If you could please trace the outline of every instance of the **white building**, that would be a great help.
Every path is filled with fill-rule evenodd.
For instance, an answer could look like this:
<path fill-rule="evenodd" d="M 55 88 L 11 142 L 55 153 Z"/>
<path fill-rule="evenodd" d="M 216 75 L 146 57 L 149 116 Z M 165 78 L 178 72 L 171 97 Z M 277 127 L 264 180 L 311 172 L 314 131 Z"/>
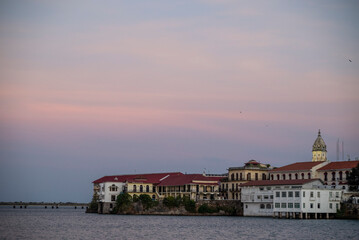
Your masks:
<path fill-rule="evenodd" d="M 327 189 L 321 180 L 317 179 L 299 179 L 297 180 L 285 180 L 263 181 L 255 181 L 246 183 L 242 185 L 242 201 L 244 206 L 243 211 L 244 216 L 268 216 L 294 218 L 329 218 L 331 214 L 335 214 L 340 207 L 340 201 L 343 193 L 339 190 L 331 189 Z"/>

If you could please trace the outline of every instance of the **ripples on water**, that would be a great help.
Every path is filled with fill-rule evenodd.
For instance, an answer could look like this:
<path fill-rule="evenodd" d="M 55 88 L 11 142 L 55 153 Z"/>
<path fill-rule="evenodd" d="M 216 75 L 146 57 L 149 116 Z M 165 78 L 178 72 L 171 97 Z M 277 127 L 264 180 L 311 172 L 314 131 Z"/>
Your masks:
<path fill-rule="evenodd" d="M 86 214 L 83 209 L 64 208 L 56 209 L 47 209 L 31 207 L 24 209 L 13 209 L 9 206 L 0 208 L 0 239 L 197 239 L 302 239 L 359 239 L 359 220 L 294 220 L 246 217 L 204 217 L 168 216 L 134 216 L 112 215 Z"/>

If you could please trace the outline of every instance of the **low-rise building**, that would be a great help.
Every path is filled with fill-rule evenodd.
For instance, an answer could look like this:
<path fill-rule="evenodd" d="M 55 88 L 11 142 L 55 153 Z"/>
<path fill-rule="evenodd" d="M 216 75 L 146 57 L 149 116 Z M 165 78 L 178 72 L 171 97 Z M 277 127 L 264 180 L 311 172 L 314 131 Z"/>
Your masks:
<path fill-rule="evenodd" d="M 228 177 L 227 181 L 223 181 L 221 184 L 222 195 L 224 199 L 235 200 L 240 200 L 240 192 L 241 190 L 240 185 L 249 181 L 264 180 L 268 179 L 269 171 L 273 168 L 268 164 L 263 164 L 255 160 L 251 160 L 245 163 L 243 167 L 230 167 L 228 170 Z"/>
<path fill-rule="evenodd" d="M 249 182 L 242 185 L 242 194 L 243 210 L 244 216 L 268 216 L 294 218 L 329 218 L 331 214 L 335 214 L 340 207 L 340 203 L 342 195 L 342 191 L 333 189 L 327 189 L 320 179 L 299 179 L 297 180 L 280 180 L 258 181 Z"/>
<path fill-rule="evenodd" d="M 200 174 L 185 174 L 183 175 L 177 175 L 171 176 L 167 178 L 162 181 L 157 186 L 157 190 L 161 199 L 169 196 L 178 197 L 188 197 L 192 200 L 217 200 L 221 199 L 219 192 L 220 181 L 224 176 L 208 176 Z"/>
<path fill-rule="evenodd" d="M 161 198 L 156 191 L 156 186 L 162 181 L 170 176 L 184 175 L 179 172 L 173 172 L 171 173 L 157 173 L 145 174 L 125 175 L 105 176 L 93 182 L 94 186 L 94 191 L 99 197 L 99 204 L 98 213 L 108 213 L 112 211 L 115 205 L 116 200 L 118 195 L 125 192 L 130 194 L 133 197 L 136 193 L 136 195 L 145 194 L 149 195 L 153 200 Z"/>

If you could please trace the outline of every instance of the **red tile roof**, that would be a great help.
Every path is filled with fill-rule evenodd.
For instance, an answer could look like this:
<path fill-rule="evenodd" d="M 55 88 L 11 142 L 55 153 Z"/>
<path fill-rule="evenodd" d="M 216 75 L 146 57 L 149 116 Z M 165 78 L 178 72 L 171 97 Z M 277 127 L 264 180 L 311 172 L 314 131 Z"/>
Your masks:
<path fill-rule="evenodd" d="M 174 175 L 167 178 L 162 181 L 158 186 L 180 186 L 188 184 L 199 184 L 214 185 L 218 185 L 220 180 L 224 178 L 225 177 L 202 176 L 204 175 L 201 174 L 187 174 L 183 175 Z"/>
<path fill-rule="evenodd" d="M 241 187 L 244 186 L 261 186 L 278 185 L 300 185 L 314 181 L 318 181 L 316 180 L 322 181 L 319 179 L 296 179 L 294 180 L 268 180 L 250 181 L 248 182 L 240 185 Z"/>
<path fill-rule="evenodd" d="M 323 163 L 323 161 L 319 161 L 321 162 L 299 162 L 288 165 L 271 170 L 270 171 L 270 172 L 274 172 L 291 171 L 309 170 L 311 169 L 317 165 Z"/>
<path fill-rule="evenodd" d="M 331 170 L 351 169 L 357 167 L 359 163 L 359 161 L 340 161 L 336 162 L 332 162 L 326 165 L 319 169 L 318 170 L 318 171 Z"/>
<path fill-rule="evenodd" d="M 129 182 L 148 183 L 157 184 L 166 177 L 171 176 L 183 175 L 182 173 L 178 172 L 172 172 L 168 173 L 157 173 L 143 174 L 123 175 L 105 176 L 101 178 L 94 181 L 92 182 L 95 184 L 106 182 Z"/>

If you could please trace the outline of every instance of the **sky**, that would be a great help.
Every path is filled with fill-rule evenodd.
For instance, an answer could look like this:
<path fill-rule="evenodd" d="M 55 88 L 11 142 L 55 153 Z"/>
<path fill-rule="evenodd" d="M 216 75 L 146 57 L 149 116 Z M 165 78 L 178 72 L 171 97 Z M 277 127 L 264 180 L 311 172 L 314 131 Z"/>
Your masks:
<path fill-rule="evenodd" d="M 239 166 L 252 159 L 278 167 L 299 161 L 311 161 L 311 149 L 319 128 L 327 145 L 329 161 L 336 161 L 336 146 L 338 138 L 344 142 L 345 159 L 359 157 L 359 27 L 359 1 L 239 1 L 235 0 L 145 1 L 0 1 L 0 201 L 57 201 L 90 202 L 92 195 L 92 181 L 107 175 L 177 171 L 185 173 L 226 173 L 228 168 Z"/>

